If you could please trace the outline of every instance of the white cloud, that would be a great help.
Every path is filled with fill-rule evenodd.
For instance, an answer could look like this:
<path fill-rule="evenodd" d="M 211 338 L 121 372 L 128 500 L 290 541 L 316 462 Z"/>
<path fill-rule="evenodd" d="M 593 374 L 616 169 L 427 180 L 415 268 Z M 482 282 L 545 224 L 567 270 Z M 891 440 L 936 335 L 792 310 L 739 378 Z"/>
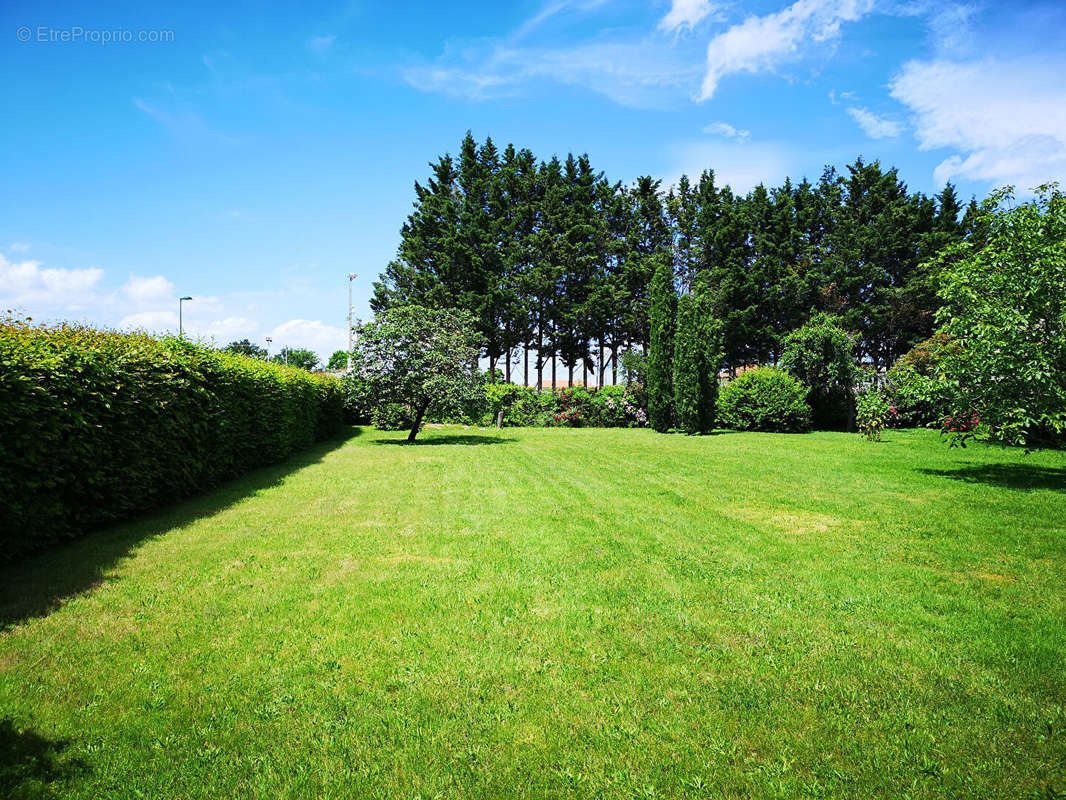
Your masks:
<path fill-rule="evenodd" d="M 36 308 L 74 310 L 81 308 L 90 301 L 104 274 L 103 270 L 95 268 L 74 269 L 42 268 L 41 262 L 33 260 L 13 262 L 0 254 L 0 307 L 6 308 L 13 307 L 24 308 L 32 314 L 37 314 Z"/>
<path fill-rule="evenodd" d="M 141 305 L 171 300 L 175 298 L 174 284 L 162 276 L 147 277 L 131 276 L 122 291 L 134 303 Z"/>
<path fill-rule="evenodd" d="M 23 242 L 13 242 L 9 247 L 9 251 L 13 253 L 24 253 L 29 251 L 30 247 L 29 243 Z"/>
<path fill-rule="evenodd" d="M 831 90 L 828 94 L 828 97 L 832 105 L 839 105 L 842 100 L 852 100 L 856 99 L 855 93 L 851 91 L 836 92 L 835 90 Z"/>
<path fill-rule="evenodd" d="M 304 348 L 312 350 L 322 359 L 328 359 L 332 353 L 347 346 L 347 333 L 343 328 L 328 325 L 319 320 L 292 319 L 276 327 L 268 334 L 273 340 L 271 347 L 272 351 L 278 351 L 281 347 Z"/>
<path fill-rule="evenodd" d="M 231 316 L 218 320 L 214 320 L 204 325 L 196 325 L 189 328 L 200 337 L 212 339 L 220 345 L 226 345 L 232 341 L 246 338 L 255 340 L 259 327 L 257 322 L 249 318 L 237 316 Z"/>
<path fill-rule="evenodd" d="M 873 139 L 894 138 L 902 134 L 903 126 L 900 122 L 886 118 L 861 107 L 849 107 L 846 111 L 865 133 Z"/>
<path fill-rule="evenodd" d="M 873 0 L 798 0 L 787 8 L 764 16 L 752 16 L 713 38 L 707 47 L 706 68 L 700 96 L 701 100 L 711 99 L 724 76 L 739 72 L 755 73 L 774 69 L 779 63 L 797 58 L 803 53 L 803 46 L 810 43 L 824 49 L 825 43 L 837 37 L 842 23 L 858 20 L 872 9 Z"/>
<path fill-rule="evenodd" d="M 955 151 L 936 168 L 934 176 L 939 183 L 956 177 L 1019 185 L 1023 190 L 1051 180 L 1066 180 L 1066 85 L 1061 76 L 1066 73 L 1066 59 L 1060 57 L 967 60 L 912 61 L 906 64 L 890 83 L 891 95 L 910 109 L 921 150 L 948 148 Z"/>
<path fill-rule="evenodd" d="M 728 123 L 720 121 L 716 121 L 704 127 L 702 132 L 740 141 L 746 140 L 750 135 L 750 131 L 745 129 L 739 129 Z"/>
<path fill-rule="evenodd" d="M 708 0 L 672 0 L 670 11 L 661 19 L 658 26 L 660 30 L 668 32 L 677 32 L 684 28 L 692 29 L 711 14 L 717 7 Z"/>

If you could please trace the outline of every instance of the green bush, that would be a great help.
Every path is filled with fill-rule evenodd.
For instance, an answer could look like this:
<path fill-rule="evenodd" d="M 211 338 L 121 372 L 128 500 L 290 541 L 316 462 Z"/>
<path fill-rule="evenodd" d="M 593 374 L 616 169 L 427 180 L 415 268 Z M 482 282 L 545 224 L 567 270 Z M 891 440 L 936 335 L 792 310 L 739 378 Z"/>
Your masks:
<path fill-rule="evenodd" d="M 906 426 L 939 427 L 944 419 L 951 411 L 954 395 L 952 384 L 942 375 L 938 373 L 938 366 L 943 359 L 958 349 L 957 342 L 950 336 L 941 332 L 920 343 L 899 359 L 887 373 L 887 384 L 890 400 L 897 410 L 899 424 Z"/>
<path fill-rule="evenodd" d="M 769 366 L 745 372 L 725 386 L 720 393 L 718 401 L 719 421 L 723 426 L 738 430 L 784 432 L 798 432 L 807 430 L 810 426 L 811 410 L 806 400 L 807 389 L 794 378 L 781 370 Z"/>
<path fill-rule="evenodd" d="M 856 405 L 856 421 L 860 434 L 871 441 L 880 441 L 883 430 L 896 422 L 896 411 L 885 393 L 879 390 L 870 390 L 863 393 L 858 397 Z"/>
<path fill-rule="evenodd" d="M 555 408 L 549 421 L 549 425 L 567 427 L 583 427 L 594 426 L 592 420 L 593 414 L 591 393 L 583 387 L 569 387 L 555 394 Z"/>
<path fill-rule="evenodd" d="M 820 312 L 785 338 L 781 362 L 784 369 L 808 388 L 807 400 L 812 409 L 813 424 L 818 429 L 847 430 L 854 405 L 854 388 L 858 374 L 854 352 L 854 339 L 840 326 L 838 318 Z"/>
<path fill-rule="evenodd" d="M 494 425 L 501 411 L 503 412 L 503 426 L 522 427 L 535 425 L 543 407 L 534 388 L 498 382 L 485 384 L 485 408 L 482 423 Z"/>
<path fill-rule="evenodd" d="M 383 403 L 374 407 L 371 416 L 371 424 L 380 431 L 393 431 L 410 430 L 413 424 L 413 420 L 409 407 L 400 403 Z"/>
<path fill-rule="evenodd" d="M 15 320 L 0 321 L 0 493 L 0 561 L 197 492 L 253 468 L 282 461 L 300 449 L 337 432 L 343 420 L 343 397 L 338 380 L 182 341 L 68 325 L 37 327 Z"/>

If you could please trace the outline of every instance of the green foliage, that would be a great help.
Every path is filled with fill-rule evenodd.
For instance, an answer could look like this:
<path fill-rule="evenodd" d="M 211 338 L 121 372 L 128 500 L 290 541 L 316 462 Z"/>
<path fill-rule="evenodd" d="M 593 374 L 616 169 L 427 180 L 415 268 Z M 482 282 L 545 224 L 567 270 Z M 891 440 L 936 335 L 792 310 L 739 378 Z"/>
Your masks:
<path fill-rule="evenodd" d="M 279 462 L 315 441 L 336 433 L 342 421 L 342 396 L 339 381 L 174 339 L 156 339 L 140 333 L 124 334 L 75 326 L 35 327 L 10 319 L 0 324 L 0 507 L 0 561 L 199 491 L 257 467 Z"/>
<path fill-rule="evenodd" d="M 952 419 L 979 419 L 980 425 L 964 424 L 947 429 L 953 443 L 964 443 L 970 438 L 1034 447 L 1062 442 L 1066 436 L 1066 196 L 1053 185 L 1040 188 L 1033 200 L 1013 207 L 1011 189 L 994 194 L 971 223 L 984 232 L 983 241 L 968 241 L 948 249 L 941 258 L 942 280 L 940 295 L 945 304 L 939 318 L 959 345 L 944 356 L 940 369 L 954 388 Z"/>
<path fill-rule="evenodd" d="M 562 390 L 554 395 L 555 406 L 548 421 L 549 426 L 578 427 L 590 426 L 592 419 L 591 409 L 592 405 L 592 395 L 588 390 L 582 387 L 573 387 Z"/>
<path fill-rule="evenodd" d="M 288 348 L 283 348 L 270 359 L 273 363 L 280 364 L 305 370 L 310 372 L 316 370 L 319 365 L 319 360 L 317 355 L 312 351 L 306 349 Z"/>
<path fill-rule="evenodd" d="M 910 192 L 895 169 L 858 159 L 841 172 L 828 166 L 817 183 L 785 181 L 777 187 L 760 186 L 738 195 L 708 170 L 692 181 L 685 175 L 665 194 L 659 181 L 644 175 L 627 187 L 595 170 L 585 155 L 539 161 L 530 150 L 509 145 L 501 150 L 489 137 L 479 144 L 468 132 L 454 157 L 446 154 L 432 163 L 430 175 L 414 185 L 414 208 L 401 228 L 399 249 L 376 284 L 371 306 L 376 311 L 402 304 L 464 309 L 473 315 L 491 367 L 518 347 L 534 352 L 538 387 L 546 364 L 563 363 L 568 370 L 603 367 L 609 354 L 648 349 L 654 325 L 650 283 L 661 264 L 671 264 L 681 294 L 705 281 L 721 330 L 723 362 L 731 367 L 779 361 L 785 337 L 817 311 L 835 314 L 855 337 L 856 354 L 879 370 L 935 329 L 937 274 L 928 261 L 937 251 L 965 236 L 976 242 L 983 235 L 970 210 L 960 223 L 960 202 L 950 183 L 936 196 Z M 647 382 L 658 427 L 672 425 L 673 390 L 652 389 L 658 377 Z M 505 377 L 510 380 L 511 358 L 506 358 Z"/>
<path fill-rule="evenodd" d="M 853 339 L 840 325 L 836 317 L 820 312 L 785 338 L 781 366 L 808 388 L 807 400 L 812 410 L 814 428 L 820 429 L 847 429 L 854 400 L 854 388 L 857 376 Z"/>
<path fill-rule="evenodd" d="M 226 352 L 234 354 L 246 356 L 263 360 L 267 359 L 267 350 L 254 343 L 247 339 L 232 342 L 223 349 Z"/>
<path fill-rule="evenodd" d="M 371 415 L 371 424 L 380 431 L 391 431 L 412 430 L 413 421 L 409 407 L 400 403 L 381 403 L 373 408 Z"/>
<path fill-rule="evenodd" d="M 336 350 L 330 357 L 327 364 L 327 369 L 333 371 L 339 371 L 347 368 L 349 355 L 346 350 Z"/>
<path fill-rule="evenodd" d="M 642 402 L 643 396 L 638 386 L 604 386 L 593 391 L 589 407 L 590 425 L 598 427 L 645 427 L 648 421 L 646 409 Z"/>
<path fill-rule="evenodd" d="M 504 383 L 487 383 L 485 387 L 486 424 L 495 424 L 502 411 L 502 426 L 531 426 L 537 424 L 545 405 L 534 388 Z M 551 402 L 551 393 L 541 393 L 545 401 Z"/>
<path fill-rule="evenodd" d="M 714 427 L 718 389 L 717 369 L 720 356 L 716 329 L 709 305 L 700 293 L 687 293 L 679 298 L 673 364 L 674 403 L 678 426 L 687 433 L 709 433 Z"/>
<path fill-rule="evenodd" d="M 887 391 L 898 416 L 898 424 L 910 427 L 940 426 L 945 418 L 951 413 L 954 391 L 951 382 L 937 369 L 945 354 L 957 348 L 957 342 L 946 333 L 939 332 L 921 343 L 899 359 L 887 373 Z"/>
<path fill-rule="evenodd" d="M 478 392 L 478 384 L 472 369 L 481 349 L 473 318 L 466 312 L 410 306 L 396 306 L 380 312 L 375 320 L 360 326 L 358 341 L 353 354 L 353 372 L 366 386 L 366 391 L 379 403 L 401 403 L 412 409 L 413 421 L 409 441 L 414 441 L 427 413 L 461 413 L 464 402 Z"/>
<path fill-rule="evenodd" d="M 725 427 L 737 430 L 779 432 L 800 432 L 810 429 L 811 410 L 806 399 L 807 389 L 789 374 L 772 367 L 761 367 L 744 372 L 721 390 L 718 402 L 719 421 Z"/>
<path fill-rule="evenodd" d="M 665 432 L 672 426 L 674 417 L 673 365 L 677 299 L 672 265 L 667 261 L 663 261 L 656 267 L 649 291 L 650 311 L 650 339 L 647 363 L 647 382 L 649 417 L 651 425 L 657 432 Z"/>
<path fill-rule="evenodd" d="M 856 421 L 859 432 L 864 437 L 872 441 L 880 441 L 883 430 L 895 422 L 895 410 L 884 392 L 877 390 L 870 390 L 859 395 L 856 405 Z"/>
<path fill-rule="evenodd" d="M 647 386 L 647 356 L 639 351 L 627 350 L 621 356 L 622 375 L 627 385 Z"/>

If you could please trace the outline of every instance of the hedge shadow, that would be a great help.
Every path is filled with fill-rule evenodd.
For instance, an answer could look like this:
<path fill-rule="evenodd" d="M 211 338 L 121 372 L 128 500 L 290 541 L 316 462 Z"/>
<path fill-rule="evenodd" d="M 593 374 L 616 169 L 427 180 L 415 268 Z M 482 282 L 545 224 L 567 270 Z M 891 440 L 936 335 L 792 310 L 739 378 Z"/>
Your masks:
<path fill-rule="evenodd" d="M 348 428 L 339 436 L 313 445 L 279 464 L 254 470 L 205 493 L 149 512 L 117 525 L 96 531 L 0 566 L 0 631 L 32 618 L 48 615 L 70 598 L 90 591 L 112 579 L 114 566 L 143 543 L 199 519 L 212 516 L 238 503 L 246 497 L 282 483 L 289 474 L 321 461 L 326 455 L 362 433 L 360 428 Z"/>

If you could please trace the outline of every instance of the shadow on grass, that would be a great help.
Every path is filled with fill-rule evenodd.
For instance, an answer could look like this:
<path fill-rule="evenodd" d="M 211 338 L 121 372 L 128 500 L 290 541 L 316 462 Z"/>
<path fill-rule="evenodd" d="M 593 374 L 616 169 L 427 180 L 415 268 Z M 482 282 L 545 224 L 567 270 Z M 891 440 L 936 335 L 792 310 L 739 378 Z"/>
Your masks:
<path fill-rule="evenodd" d="M 919 469 L 924 474 L 972 483 L 980 483 L 1018 491 L 1047 490 L 1066 492 L 1066 468 L 1056 468 L 1025 464 L 993 464 L 940 470 L 932 469 Z"/>
<path fill-rule="evenodd" d="M 467 434 L 446 434 L 437 436 L 432 435 L 417 439 L 413 442 L 409 442 L 405 439 L 382 439 L 374 441 L 374 445 L 398 445 L 421 446 L 444 445 L 465 445 L 469 446 L 502 444 L 516 441 L 515 439 L 496 436 L 482 436 Z"/>
<path fill-rule="evenodd" d="M 82 537 L 55 545 L 41 552 L 28 555 L 12 563 L 0 565 L 0 631 L 31 618 L 47 615 L 69 598 L 89 591 L 106 582 L 112 575 L 113 567 L 141 543 L 199 519 L 212 516 L 256 493 L 282 483 L 289 474 L 321 461 L 326 455 L 363 432 L 354 427 L 347 429 L 336 438 L 318 443 L 282 463 L 253 471 L 197 496 L 154 510 L 111 527 L 88 533 Z"/>
<path fill-rule="evenodd" d="M 69 744 L 64 741 L 48 739 L 31 730 L 19 730 L 10 719 L 0 719 L 0 796 L 7 798 L 33 798 L 54 796 L 48 789 L 48 784 L 73 777 L 87 771 L 87 765 L 79 759 L 63 759 L 62 754 Z"/>

